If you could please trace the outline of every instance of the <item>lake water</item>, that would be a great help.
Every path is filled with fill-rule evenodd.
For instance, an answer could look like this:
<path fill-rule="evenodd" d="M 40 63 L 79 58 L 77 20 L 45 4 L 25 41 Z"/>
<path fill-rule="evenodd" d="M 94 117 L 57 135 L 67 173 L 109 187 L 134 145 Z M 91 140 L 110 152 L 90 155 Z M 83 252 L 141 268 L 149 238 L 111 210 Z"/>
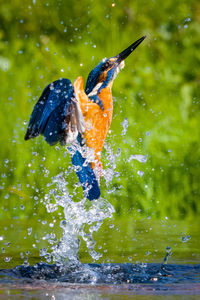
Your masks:
<path fill-rule="evenodd" d="M 146 219 L 136 220 L 132 216 L 125 219 L 119 218 L 105 220 L 101 228 L 93 236 L 95 243 L 95 249 L 99 254 L 99 259 L 95 261 L 90 255 L 85 242 L 81 240 L 79 255 L 80 262 L 75 266 L 69 263 L 64 267 L 55 265 L 52 261 L 46 262 L 45 250 L 50 253 L 49 235 L 58 232 L 56 237 L 59 239 L 62 235 L 59 224 L 52 228 L 48 222 L 44 222 L 31 220 L 22 222 L 14 220 L 9 224 L 1 224 L 0 233 L 1 238 L 0 281 L 0 298 L 12 298 L 21 297 L 33 299 L 124 299 L 137 298 L 142 299 L 148 295 L 148 299 L 152 299 L 156 295 L 163 295 L 169 297 L 166 299 L 188 299 L 186 295 L 190 295 L 190 299 L 198 299 L 200 295 L 200 262 L 199 222 L 170 221 L 166 219 L 162 221 L 155 221 Z"/>

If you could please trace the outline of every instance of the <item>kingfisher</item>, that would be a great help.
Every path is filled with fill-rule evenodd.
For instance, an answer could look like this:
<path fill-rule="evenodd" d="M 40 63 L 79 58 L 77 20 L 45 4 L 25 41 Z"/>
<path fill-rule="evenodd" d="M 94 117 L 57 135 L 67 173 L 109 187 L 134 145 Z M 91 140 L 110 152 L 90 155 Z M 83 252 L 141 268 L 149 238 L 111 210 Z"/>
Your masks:
<path fill-rule="evenodd" d="M 63 78 L 57 80 L 49 84 L 45 89 L 33 109 L 25 136 L 26 140 L 42 135 L 48 144 L 52 146 L 59 142 L 62 146 L 66 145 L 71 156 L 73 166 L 76 173 L 83 188 L 84 194 L 89 200 L 98 199 L 101 194 L 99 185 L 100 183 L 100 178 L 103 174 L 103 170 L 101 160 L 101 152 L 109 129 L 111 124 L 113 112 L 113 102 L 111 89 L 115 78 L 121 69 L 124 68 L 124 61 L 138 46 L 146 37 L 143 36 L 117 55 L 108 59 L 104 58 L 89 74 L 86 83 L 85 90 L 84 87 L 83 77 L 78 77 L 73 85 L 69 79 Z"/>

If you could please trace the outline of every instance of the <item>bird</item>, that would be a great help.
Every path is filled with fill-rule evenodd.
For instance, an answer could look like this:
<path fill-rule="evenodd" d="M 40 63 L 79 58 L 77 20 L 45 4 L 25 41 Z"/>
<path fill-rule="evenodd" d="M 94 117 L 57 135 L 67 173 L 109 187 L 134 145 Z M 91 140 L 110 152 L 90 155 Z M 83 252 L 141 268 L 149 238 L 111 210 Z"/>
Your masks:
<path fill-rule="evenodd" d="M 105 58 L 89 73 L 84 90 L 84 84 L 83 77 L 78 77 L 73 85 L 69 79 L 61 78 L 53 82 L 46 86 L 34 107 L 32 112 L 25 136 L 25 141 L 41 135 L 51 147 L 59 142 L 62 146 L 66 145 L 71 156 L 72 164 L 82 186 L 85 197 L 89 200 L 94 200 L 99 198 L 101 194 L 100 187 L 100 179 L 103 174 L 103 169 L 101 161 L 101 152 L 112 120 L 113 110 L 112 88 L 113 82 L 120 70 L 124 68 L 124 61 L 140 44 L 146 38 L 143 36 L 117 55 L 109 58 Z"/>

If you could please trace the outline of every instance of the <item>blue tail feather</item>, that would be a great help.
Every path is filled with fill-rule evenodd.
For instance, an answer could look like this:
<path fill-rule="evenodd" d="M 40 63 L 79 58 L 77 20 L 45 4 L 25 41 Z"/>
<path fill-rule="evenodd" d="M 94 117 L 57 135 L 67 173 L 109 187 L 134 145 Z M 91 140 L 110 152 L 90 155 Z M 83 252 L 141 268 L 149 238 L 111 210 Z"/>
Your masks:
<path fill-rule="evenodd" d="M 77 150 L 76 151 L 72 157 L 72 164 L 78 168 L 75 170 L 80 181 L 82 185 L 83 189 L 86 193 L 86 195 L 87 199 L 91 200 L 98 199 L 100 196 L 100 189 L 94 172 L 92 168 L 90 163 L 84 165 L 86 159 L 82 157 L 81 153 Z"/>

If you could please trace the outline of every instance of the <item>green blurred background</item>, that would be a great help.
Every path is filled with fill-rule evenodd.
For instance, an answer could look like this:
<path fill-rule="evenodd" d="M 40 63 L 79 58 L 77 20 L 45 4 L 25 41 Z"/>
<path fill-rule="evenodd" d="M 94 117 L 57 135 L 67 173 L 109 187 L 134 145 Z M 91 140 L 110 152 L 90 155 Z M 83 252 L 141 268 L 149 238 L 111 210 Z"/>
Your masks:
<path fill-rule="evenodd" d="M 118 76 L 113 85 L 114 107 L 114 115 L 107 143 L 115 155 L 116 171 L 120 175 L 114 177 L 108 189 L 103 178 L 101 183 L 102 195 L 115 206 L 118 216 L 134 215 L 137 219 L 149 217 L 159 219 L 166 217 L 172 219 L 192 219 L 198 216 L 200 209 L 200 103 L 199 75 L 200 61 L 200 24 L 199 20 L 200 2 L 196 0 L 136 1 L 125 0 L 117 1 L 84 0 L 80 1 L 64 0 L 4 1 L 0 0 L 0 75 L 1 79 L 0 90 L 1 103 L 0 116 L 1 133 L 0 138 L 0 155 L 1 159 L 0 174 L 1 209 L 0 218 L 6 220 L 17 218 L 21 220 L 31 218 L 33 214 L 44 216 L 47 209 L 39 202 L 48 191 L 52 176 L 66 170 L 71 163 L 66 151 L 58 145 L 54 148 L 47 145 L 41 137 L 25 142 L 24 135 L 33 107 L 45 86 L 49 83 L 61 77 L 69 78 L 73 82 L 80 74 L 86 79 L 89 72 L 102 58 L 115 55 L 141 36 L 146 35 L 146 39 L 127 60 L 125 68 Z M 74 185 L 77 181 L 76 175 L 72 173 L 67 179 L 70 193 L 73 193 Z M 129 159 L 134 154 L 147 155 L 147 162 L 143 163 Z M 104 150 L 102 156 L 104 168 L 109 167 L 109 159 L 108 150 Z M 127 131 L 124 135 L 122 123 L 126 117 L 128 122 Z M 79 186 L 77 199 L 81 198 L 82 192 Z"/>

